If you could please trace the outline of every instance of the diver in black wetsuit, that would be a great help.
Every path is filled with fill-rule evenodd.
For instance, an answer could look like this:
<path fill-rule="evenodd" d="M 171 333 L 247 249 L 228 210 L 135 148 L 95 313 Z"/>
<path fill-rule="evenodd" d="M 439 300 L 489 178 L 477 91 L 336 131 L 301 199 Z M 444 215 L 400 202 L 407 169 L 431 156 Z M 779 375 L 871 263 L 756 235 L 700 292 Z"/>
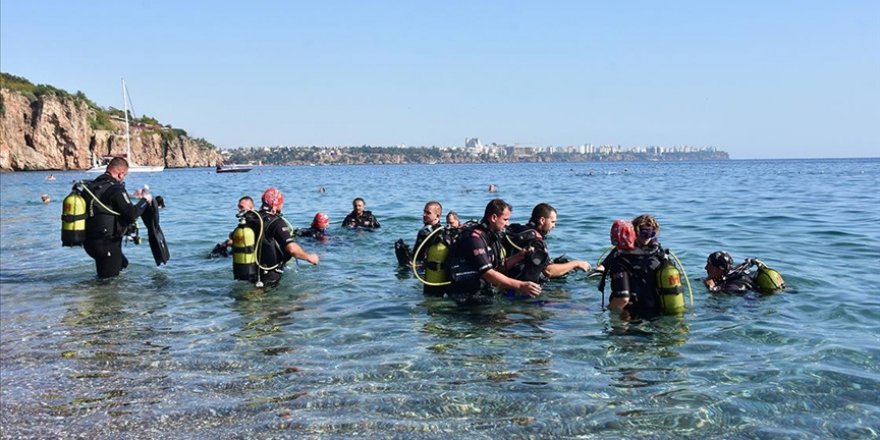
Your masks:
<path fill-rule="evenodd" d="M 365 210 L 365 202 L 363 198 L 357 196 L 352 203 L 353 209 L 345 218 L 342 223 L 343 226 L 347 228 L 353 228 L 376 229 L 382 227 L 371 211 Z"/>
<path fill-rule="evenodd" d="M 744 293 L 753 289 L 755 285 L 751 275 L 748 271 L 735 271 L 732 257 L 727 252 L 721 251 L 717 251 L 708 256 L 705 268 L 708 277 L 704 279 L 704 283 L 710 292 L 740 293 Z"/>
<path fill-rule="evenodd" d="M 535 282 L 517 280 L 506 276 L 503 272 L 517 264 L 525 257 L 526 253 L 521 251 L 505 260 L 500 240 L 509 221 L 512 206 L 500 199 L 494 199 L 487 204 L 482 220 L 475 226 L 466 228 L 462 231 L 460 239 L 455 243 L 447 260 L 447 270 L 453 282 L 447 288 L 448 296 L 461 304 L 484 304 L 490 302 L 493 296 L 492 285 L 513 290 L 525 296 L 534 297 L 541 293 L 541 286 Z"/>
<path fill-rule="evenodd" d="M 330 236 L 327 230 L 330 220 L 328 216 L 321 212 L 317 212 L 309 228 L 302 229 L 298 229 L 294 232 L 296 236 L 313 238 L 320 242 L 325 242 L 329 240 Z"/>
<path fill-rule="evenodd" d="M 781 275 L 776 271 L 767 267 L 763 262 L 755 259 L 747 259 L 738 266 L 734 266 L 732 257 L 725 251 L 716 251 L 709 255 L 705 267 L 708 276 L 703 281 L 709 291 L 714 293 L 718 292 L 738 294 L 743 294 L 750 291 L 755 291 L 766 294 L 776 292 L 785 289 L 785 283 Z M 757 271 L 752 271 L 753 267 L 757 267 Z"/>
<path fill-rule="evenodd" d="M 254 213 L 255 205 L 252 197 L 248 196 L 243 196 L 238 200 L 237 209 L 238 211 L 236 215 L 238 217 L 257 215 Z M 215 246 L 209 254 L 208 258 L 216 258 L 221 256 L 228 257 L 228 248 L 234 245 L 232 237 L 233 233 L 231 231 L 227 239 L 216 244 Z"/>
<path fill-rule="evenodd" d="M 627 249 L 616 248 L 601 262 L 606 274 L 611 280 L 612 292 L 609 298 L 609 310 L 641 318 L 648 318 L 661 315 L 662 309 L 657 283 L 657 273 L 664 261 L 665 250 L 656 238 L 660 228 L 659 224 L 653 216 L 645 214 L 633 219 L 631 226 L 636 235 L 633 248 Z M 600 288 L 604 287 L 604 278 Z"/>
<path fill-rule="evenodd" d="M 137 219 L 152 202 L 152 196 L 141 190 L 135 192 L 135 197 L 141 197 L 137 204 L 132 204 L 123 182 L 128 173 L 129 165 L 124 158 L 118 157 L 111 160 L 104 174 L 85 185 L 87 189 L 85 199 L 87 204 L 86 233 L 84 248 L 89 256 L 95 260 L 98 278 L 109 278 L 117 276 L 123 268 L 127 267 L 128 261 L 122 252 L 122 240 Z"/>
<path fill-rule="evenodd" d="M 400 267 L 410 267 L 413 262 L 413 252 L 419 252 L 419 255 L 415 256 L 415 261 L 417 266 L 422 266 L 425 261 L 429 246 L 437 241 L 433 238 L 431 243 L 422 244 L 436 229 L 443 228 L 440 219 L 442 212 L 442 205 L 437 201 L 429 201 L 424 206 L 422 219 L 423 221 L 423 226 L 418 232 L 412 249 L 402 239 L 398 239 L 395 243 L 395 253 Z"/>
<path fill-rule="evenodd" d="M 546 244 L 546 238 L 555 227 L 557 220 L 557 210 L 547 203 L 540 203 L 533 208 L 529 222 L 524 225 L 512 224 L 508 227 L 504 244 L 508 254 L 511 255 L 521 249 L 531 248 L 527 257 L 522 263 L 511 269 L 509 275 L 517 279 L 542 283 L 552 278 L 559 278 L 563 277 L 573 270 L 578 269 L 588 272 L 592 269 L 588 262 L 560 257 L 551 260 L 549 256 L 549 250 Z"/>
<path fill-rule="evenodd" d="M 253 279 L 271 287 L 278 284 L 282 276 L 284 267 L 291 258 L 304 260 L 314 265 L 319 264 L 319 258 L 316 254 L 306 252 L 296 243 L 286 220 L 282 218 L 280 213 L 284 202 L 283 194 L 275 188 L 267 188 L 262 197 L 262 205 L 257 216 L 244 216 L 246 223 L 254 232 L 254 236 L 258 238 L 256 255 L 258 267 L 258 278 Z"/>

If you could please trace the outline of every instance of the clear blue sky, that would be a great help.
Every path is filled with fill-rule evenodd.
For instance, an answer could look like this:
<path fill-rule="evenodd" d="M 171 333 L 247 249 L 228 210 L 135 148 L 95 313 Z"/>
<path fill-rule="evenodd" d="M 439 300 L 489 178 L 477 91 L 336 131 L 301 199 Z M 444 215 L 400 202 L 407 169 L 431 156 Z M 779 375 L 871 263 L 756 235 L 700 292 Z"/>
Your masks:
<path fill-rule="evenodd" d="M 540 145 L 610 144 L 718 146 L 738 158 L 878 157 L 880 150 L 880 1 L 562 1 L 540 2 L 498 1 L 305 1 L 75 1 L 3 0 L 0 4 L 0 71 L 85 94 L 101 106 L 121 107 L 120 78 L 126 78 L 136 112 L 184 129 L 223 148 L 258 145 L 463 145 L 464 137 L 478 137 L 485 143 Z"/>

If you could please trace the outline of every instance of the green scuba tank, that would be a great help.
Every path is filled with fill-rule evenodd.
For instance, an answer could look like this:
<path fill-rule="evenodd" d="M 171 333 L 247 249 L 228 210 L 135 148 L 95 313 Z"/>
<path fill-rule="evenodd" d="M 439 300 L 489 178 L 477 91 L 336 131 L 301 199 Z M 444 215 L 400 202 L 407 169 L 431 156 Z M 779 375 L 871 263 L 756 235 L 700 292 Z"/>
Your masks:
<path fill-rule="evenodd" d="M 232 237 L 233 243 L 232 247 L 233 261 L 233 275 L 236 280 L 250 281 L 254 279 L 257 273 L 256 254 L 256 239 L 253 229 L 248 226 L 244 218 L 242 217 L 238 226 L 233 232 Z"/>
<path fill-rule="evenodd" d="M 446 283 L 450 280 L 444 268 L 444 264 L 449 254 L 449 246 L 442 240 L 436 240 L 436 242 L 429 247 L 426 254 L 425 266 L 425 281 L 432 283 Z"/>
<path fill-rule="evenodd" d="M 764 294 L 771 294 L 782 290 L 785 288 L 785 284 L 784 280 L 779 272 L 769 267 L 762 262 L 756 261 L 758 268 L 755 278 L 755 283 L 758 291 Z"/>
<path fill-rule="evenodd" d="M 63 209 L 61 218 L 62 222 L 61 232 L 62 246 L 81 246 L 85 239 L 86 207 L 86 203 L 82 193 L 82 183 L 78 182 L 72 189 L 63 201 Z"/>
<path fill-rule="evenodd" d="M 663 257 L 663 261 L 657 272 L 657 285 L 662 309 L 664 314 L 680 314 L 685 311 L 685 307 L 682 284 L 679 269 L 669 260 L 668 249 Z"/>

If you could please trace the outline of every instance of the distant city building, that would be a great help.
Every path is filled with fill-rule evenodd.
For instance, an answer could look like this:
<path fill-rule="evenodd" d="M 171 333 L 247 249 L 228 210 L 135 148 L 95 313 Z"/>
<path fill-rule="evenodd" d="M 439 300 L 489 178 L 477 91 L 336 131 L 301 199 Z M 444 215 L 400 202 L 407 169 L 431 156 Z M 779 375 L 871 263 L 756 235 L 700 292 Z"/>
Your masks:
<path fill-rule="evenodd" d="M 465 149 L 473 153 L 479 154 L 484 151 L 484 147 L 480 142 L 479 138 L 465 138 Z"/>

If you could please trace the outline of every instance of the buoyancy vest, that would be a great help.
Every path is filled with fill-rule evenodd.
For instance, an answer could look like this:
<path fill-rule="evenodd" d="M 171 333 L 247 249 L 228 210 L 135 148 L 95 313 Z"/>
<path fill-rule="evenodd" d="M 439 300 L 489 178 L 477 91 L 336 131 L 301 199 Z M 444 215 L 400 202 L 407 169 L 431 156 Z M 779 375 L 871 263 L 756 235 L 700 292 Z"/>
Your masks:
<path fill-rule="evenodd" d="M 719 284 L 719 291 L 729 293 L 744 293 L 754 289 L 755 287 L 752 275 L 747 271 L 734 271 L 724 277 L 722 281 Z"/>
<path fill-rule="evenodd" d="M 110 200 L 120 191 L 125 191 L 125 186 L 106 175 L 102 175 L 90 182 L 84 183 L 91 193 L 87 191 L 84 196 L 87 204 L 86 235 L 87 240 L 102 239 L 119 239 L 126 233 L 130 223 L 125 223 L 118 214 L 107 209 L 112 209 Z"/>
<path fill-rule="evenodd" d="M 453 246 L 445 262 L 445 269 L 451 280 L 451 284 L 448 290 L 453 297 L 458 301 L 462 300 L 461 295 L 471 295 L 488 289 L 490 285 L 482 281 L 480 269 L 473 266 L 468 252 L 473 253 L 474 249 L 466 245 L 467 238 L 474 236 L 479 237 L 482 247 L 488 255 L 494 269 L 503 259 L 504 252 L 500 243 L 496 236 L 488 231 L 488 227 L 481 223 L 463 228 L 459 238 Z"/>
<path fill-rule="evenodd" d="M 275 228 L 280 227 L 284 220 L 276 215 L 260 211 L 259 215 L 262 219 L 262 224 L 263 230 L 261 234 L 259 219 L 249 218 L 248 223 L 254 230 L 260 240 L 258 244 L 257 259 L 258 264 L 263 270 L 276 269 L 283 270 L 283 266 L 290 258 L 289 254 L 285 251 L 275 238 Z"/>
<path fill-rule="evenodd" d="M 612 296 L 623 292 L 618 289 L 625 289 L 630 297 L 630 304 L 627 308 L 640 316 L 648 316 L 657 315 L 662 312 L 658 290 L 656 274 L 663 262 L 663 256 L 665 252 L 660 244 L 645 248 L 637 248 L 629 251 L 615 250 L 602 262 L 606 269 L 598 289 L 604 290 L 606 277 L 612 277 Z"/>
<path fill-rule="evenodd" d="M 545 283 L 548 279 L 544 271 L 551 262 L 546 244 L 541 233 L 531 223 L 525 225 L 517 224 L 511 224 L 507 230 L 502 241 L 505 251 L 508 256 L 527 248 L 532 248 L 523 261 L 509 270 L 507 275 L 515 279 L 540 283 Z"/>

